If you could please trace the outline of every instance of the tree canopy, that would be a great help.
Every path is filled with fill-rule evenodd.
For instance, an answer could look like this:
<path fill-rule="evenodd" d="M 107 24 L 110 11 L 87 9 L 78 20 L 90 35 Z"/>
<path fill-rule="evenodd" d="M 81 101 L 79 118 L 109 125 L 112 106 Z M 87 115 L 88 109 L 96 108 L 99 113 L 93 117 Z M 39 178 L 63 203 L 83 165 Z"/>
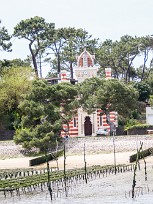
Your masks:
<path fill-rule="evenodd" d="M 64 124 L 71 118 L 73 113 L 75 109 L 76 104 L 74 103 L 77 93 L 77 88 L 69 83 L 64 83 L 53 85 L 48 85 L 47 81 L 38 80 L 33 82 L 33 86 L 32 87 L 31 92 L 26 95 L 24 100 L 19 106 L 21 117 L 21 122 L 16 130 L 15 139 L 16 144 L 22 144 L 24 148 L 29 148 L 35 147 L 41 150 L 45 150 L 50 147 L 53 142 L 60 136 L 60 132 L 63 128 L 62 124 Z"/>
<path fill-rule="evenodd" d="M 112 111 L 116 111 L 121 115 L 127 117 L 136 106 L 136 104 L 138 96 L 138 92 L 134 89 L 132 85 L 126 85 L 122 82 L 116 79 L 111 79 L 109 80 L 97 78 L 89 78 L 91 79 L 87 79 L 83 82 L 78 85 L 79 87 L 80 103 L 84 109 L 85 110 L 89 113 L 91 113 L 97 109 L 98 108 L 99 108 L 105 112 L 106 108 L 109 112 Z"/>
<path fill-rule="evenodd" d="M 134 86 L 137 90 L 139 94 L 139 96 L 138 100 L 140 101 L 147 102 L 151 93 L 151 89 L 148 83 L 147 83 L 143 81 L 139 82 L 138 82 L 134 84 Z"/>
<path fill-rule="evenodd" d="M 65 69 L 71 73 L 71 78 L 73 78 L 73 66 L 76 62 L 76 55 L 80 54 L 80 52 L 82 52 L 85 47 L 89 50 L 87 51 L 91 51 L 94 53 L 97 47 L 98 39 L 93 39 L 91 38 L 92 36 L 88 34 L 88 32 L 82 29 L 78 29 L 71 27 L 67 27 L 69 28 L 63 28 L 55 29 L 55 32 L 53 36 L 54 37 L 48 38 L 46 46 L 47 52 L 49 54 L 54 54 L 55 58 L 52 59 L 51 55 L 47 55 L 51 57 L 48 58 L 52 64 L 52 65 L 57 72 L 58 73 L 60 73 L 61 69 Z"/>
<path fill-rule="evenodd" d="M 32 58 L 33 65 L 35 70 L 36 77 L 38 77 L 38 71 L 37 62 L 36 58 L 41 51 L 42 53 L 45 48 L 45 40 L 48 35 L 52 35 L 54 31 L 55 24 L 53 23 L 46 23 L 44 18 L 36 16 L 34 17 L 29 19 L 23 20 L 18 24 L 15 26 L 14 31 L 14 36 L 19 38 L 20 39 L 25 39 L 29 41 L 29 48 Z"/>
<path fill-rule="evenodd" d="M 1 128 L 13 128 L 13 123 L 17 113 L 17 108 L 19 104 L 22 100 L 23 98 L 23 94 L 25 94 L 29 89 L 31 85 L 32 75 L 32 71 L 30 67 L 10 67 L 12 68 L 3 69 L 2 73 L 1 71 L 0 90 L 0 120 Z"/>
<path fill-rule="evenodd" d="M 80 54 L 83 50 L 85 48 L 92 54 L 96 55 L 95 62 L 100 65 L 99 74 L 102 76 L 104 72 L 104 68 L 111 67 L 112 69 L 113 76 L 118 79 L 123 79 L 127 83 L 131 81 L 144 81 L 149 77 L 150 71 L 152 68 L 152 59 L 148 56 L 150 56 L 153 48 L 153 40 L 152 36 L 133 37 L 128 35 L 121 36 L 120 40 L 112 41 L 111 39 L 107 39 L 103 42 L 99 42 L 99 39 L 94 39 L 88 32 L 81 28 L 77 29 L 72 27 L 64 28 L 64 27 L 56 29 L 54 23 L 46 23 L 44 18 L 36 16 L 29 19 L 23 20 L 15 26 L 14 31 L 14 36 L 16 37 L 25 39 L 29 41 L 29 48 L 31 55 L 32 60 L 36 75 L 38 78 L 38 64 L 40 64 L 40 70 L 43 62 L 47 62 L 55 74 L 56 70 L 58 75 L 61 69 L 65 69 L 71 73 L 71 78 L 73 78 L 73 66 L 76 62 L 76 55 Z M 136 63 L 139 58 L 139 65 Z"/>
<path fill-rule="evenodd" d="M 151 53 L 152 49 L 152 41 L 153 41 L 151 36 L 141 37 L 134 37 L 126 35 L 121 37 L 119 41 L 117 41 L 113 42 L 112 40 L 108 39 L 101 43 L 96 53 L 98 63 L 100 64 L 100 73 L 103 72 L 105 67 L 111 67 L 112 69 L 113 76 L 118 79 L 119 79 L 123 78 L 126 83 L 130 81 L 138 81 L 146 80 L 152 67 L 152 58 L 151 60 L 148 68 L 147 66 L 149 59 L 149 54 Z M 135 60 L 139 59 L 139 65 L 136 65 Z"/>
<path fill-rule="evenodd" d="M 3 26 L 4 27 L 0 27 L 0 50 L 3 51 L 1 50 L 7 51 L 11 51 L 11 49 L 12 43 L 10 41 L 11 37 L 8 33 L 7 29 Z M 1 25 L 1 21 L 0 19 L 0 23 Z"/>
<path fill-rule="evenodd" d="M 4 89 L 4 84 L 8 87 L 10 86 L 6 82 L 7 72 L 10 73 L 13 68 L 21 67 L 25 70 L 24 68 L 30 65 L 31 61 L 32 61 L 36 76 L 38 79 L 38 69 L 41 68 L 43 62 L 48 63 L 56 76 L 60 73 L 61 69 L 65 69 L 71 73 L 70 77 L 73 78 L 73 67 L 76 62 L 76 55 L 80 54 L 85 47 L 91 54 L 95 54 L 95 63 L 100 67 L 98 71 L 100 77 L 104 78 L 104 69 L 107 67 L 111 67 L 113 77 L 120 81 L 106 80 L 94 79 L 87 81 L 80 85 L 80 102 L 88 112 L 95 108 L 103 103 L 104 107 L 102 108 L 106 108 L 106 104 L 111 104 L 110 109 L 118 110 L 123 116 L 128 115 L 133 108 L 132 106 L 135 104 L 137 93 L 139 93 L 138 101 L 141 102 L 148 101 L 151 95 L 153 95 L 153 61 L 152 57 L 153 43 L 153 37 L 150 35 L 139 37 L 134 37 L 127 35 L 121 36 L 120 40 L 112 41 L 111 39 L 107 39 L 103 42 L 99 42 L 99 39 L 93 39 L 91 34 L 90 34 L 85 30 L 81 28 L 77 29 L 73 27 L 64 28 L 64 27 L 56 29 L 54 23 L 47 23 L 44 18 L 37 16 L 21 21 L 15 26 L 13 36 L 19 39 L 26 39 L 29 43 L 29 48 L 31 55 L 28 60 L 23 60 L 19 59 L 9 60 L 5 59 L 0 61 L 0 65 L 1 87 L 3 87 L 1 91 L 1 98 L 0 103 L 2 108 L 6 102 L 6 105 L 2 111 L 8 110 L 13 111 L 12 106 L 16 109 L 20 101 L 18 96 L 15 98 L 13 94 L 9 96 L 9 91 Z M 5 27 L 0 27 L 0 50 L 11 51 L 11 37 Z M 123 104 L 128 105 L 128 100 L 133 101 L 126 109 Z M 13 79 L 10 77 L 9 83 L 13 84 Z M 139 65 L 136 63 L 139 58 Z M 130 95 L 130 90 L 133 95 Z M 92 94 L 90 97 L 88 93 Z M 120 96 L 121 100 L 118 99 Z M 14 93 L 15 88 L 12 93 Z M 132 86 L 133 83 L 134 89 Z"/>
<path fill-rule="evenodd" d="M 121 116 L 125 118 L 128 118 L 131 114 L 132 111 L 135 110 L 137 104 L 138 92 L 134 89 L 132 85 L 127 85 L 124 83 L 116 79 L 109 79 L 89 78 L 91 79 L 86 79 L 86 80 L 79 84 L 79 100 L 80 104 L 83 108 L 86 111 L 90 114 L 99 109 L 101 110 L 101 114 L 105 114 L 106 116 L 106 121 L 110 126 L 110 135 L 112 135 L 115 127 L 115 125 L 110 119 L 110 113 L 111 111 L 115 111 Z"/>

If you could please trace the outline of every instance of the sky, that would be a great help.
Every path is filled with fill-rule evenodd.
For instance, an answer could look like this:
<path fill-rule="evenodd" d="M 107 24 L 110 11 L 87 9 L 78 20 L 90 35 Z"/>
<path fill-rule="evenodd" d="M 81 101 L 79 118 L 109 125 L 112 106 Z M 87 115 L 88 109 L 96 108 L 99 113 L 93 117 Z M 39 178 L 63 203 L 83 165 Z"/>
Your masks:
<path fill-rule="evenodd" d="M 2 21 L 1 26 L 5 26 L 9 33 L 9 34 L 13 34 L 13 28 L 21 21 L 35 16 L 39 16 L 44 18 L 46 22 L 55 23 L 55 28 L 68 27 L 82 28 L 86 30 L 94 38 L 99 38 L 100 43 L 108 39 L 114 40 L 119 40 L 121 36 L 128 35 L 135 36 L 139 37 L 153 34 L 153 27 L 152 23 L 153 19 L 153 0 L 86 0 L 0 0 L 0 20 Z M 13 48 L 12 46 L 13 51 L 8 53 L 0 51 L 0 60 L 5 59 L 14 59 L 18 58 L 25 59 L 30 53 L 28 47 L 28 41 L 24 40 L 20 40 L 16 38 L 12 38 Z M 45 73 L 50 68 L 44 68 L 43 72 Z"/>

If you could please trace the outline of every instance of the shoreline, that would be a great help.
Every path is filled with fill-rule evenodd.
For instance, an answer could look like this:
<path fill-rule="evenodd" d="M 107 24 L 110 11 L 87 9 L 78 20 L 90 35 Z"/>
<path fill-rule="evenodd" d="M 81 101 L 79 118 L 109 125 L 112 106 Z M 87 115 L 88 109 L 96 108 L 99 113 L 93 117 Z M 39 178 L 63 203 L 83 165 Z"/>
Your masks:
<path fill-rule="evenodd" d="M 113 137 L 86 137 L 84 138 L 71 138 L 66 141 L 66 169 L 79 168 L 84 167 L 84 143 L 86 148 L 86 158 L 85 156 L 87 166 L 102 165 L 100 166 L 109 165 L 114 165 Z M 153 147 L 153 137 L 149 135 L 143 135 L 141 136 L 117 136 L 115 139 L 115 149 L 116 165 L 121 164 L 129 164 L 129 156 L 136 153 L 139 146 L 139 141 L 143 142 L 143 150 L 148 148 Z M 36 157 L 27 157 L 21 154 L 21 149 L 22 149 L 21 145 L 15 145 L 13 141 L 9 142 L 0 143 L 0 156 L 7 156 L 11 155 L 11 158 L 0 159 L 0 170 L 10 169 L 22 169 L 27 168 L 25 169 L 31 168 L 35 169 L 42 168 L 46 168 L 46 163 L 40 165 L 34 166 L 29 166 L 29 160 Z M 64 156 L 58 157 L 58 165 L 59 169 L 63 169 L 64 160 Z M 55 160 L 49 162 L 50 167 L 57 167 L 57 163 Z M 150 158 L 146 158 L 147 161 Z"/>

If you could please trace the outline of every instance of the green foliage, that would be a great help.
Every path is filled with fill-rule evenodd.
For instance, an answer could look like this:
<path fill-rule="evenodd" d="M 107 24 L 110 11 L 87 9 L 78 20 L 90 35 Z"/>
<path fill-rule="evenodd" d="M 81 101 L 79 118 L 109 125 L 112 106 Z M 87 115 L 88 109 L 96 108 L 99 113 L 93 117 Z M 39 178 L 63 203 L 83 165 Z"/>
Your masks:
<path fill-rule="evenodd" d="M 141 127 L 141 123 L 137 120 L 133 118 L 130 118 L 127 122 L 125 128 L 126 130 L 130 128 L 131 127 L 136 127 L 138 125 L 139 126 L 140 125 Z"/>
<path fill-rule="evenodd" d="M 44 49 L 46 48 L 45 43 L 46 45 L 46 40 L 47 36 L 52 36 L 54 32 L 54 27 L 55 27 L 54 23 L 46 23 L 44 18 L 36 16 L 34 17 L 29 19 L 23 20 L 18 24 L 15 26 L 14 31 L 14 36 L 19 38 L 20 39 L 24 38 L 25 39 L 29 41 L 29 48 L 31 55 L 33 64 L 35 71 L 36 77 L 38 77 L 38 72 L 37 63 L 36 59 L 39 53 L 43 53 Z"/>
<path fill-rule="evenodd" d="M 4 109 L 8 109 L 9 110 L 17 108 L 17 107 L 19 103 L 22 98 L 22 94 L 25 94 L 28 89 L 29 89 L 32 75 L 31 68 L 26 67 L 19 67 L 17 68 L 12 68 L 3 70 L 2 76 L 0 82 L 0 95 L 1 95 L 0 99 L 0 103 L 2 103 L 4 107 Z"/>
<path fill-rule="evenodd" d="M 91 53 L 95 53 L 95 51 L 97 48 L 98 39 L 91 39 L 91 35 L 88 34 L 88 32 L 82 29 L 78 29 L 69 27 L 67 28 L 63 28 L 55 29 L 53 36 L 46 36 L 47 41 L 46 46 L 48 49 L 46 50 L 51 50 L 51 54 L 52 53 L 54 53 L 55 57 L 55 59 L 51 59 L 53 58 L 51 57 L 47 59 L 51 63 L 53 68 L 54 68 L 59 74 L 62 68 L 71 72 L 71 77 L 73 78 L 72 64 L 76 64 L 76 55 L 80 54 L 83 50 L 86 47 Z"/>
<path fill-rule="evenodd" d="M 134 87 L 136 88 L 139 93 L 139 98 L 138 99 L 139 101 L 143 101 L 144 102 L 148 100 L 151 92 L 150 86 L 145 82 L 141 81 L 143 82 L 139 82 L 135 83 Z"/>
<path fill-rule="evenodd" d="M 118 126 L 120 127 L 124 127 L 125 123 L 126 125 L 127 120 L 128 119 L 120 115 L 118 115 Z"/>
<path fill-rule="evenodd" d="M 17 108 L 21 100 L 22 102 L 23 98 L 23 94 L 24 94 L 30 89 L 31 83 L 32 79 L 31 81 L 32 73 L 31 68 L 27 67 L 13 67 L 8 69 L 9 68 L 3 69 L 3 70 L 1 74 L 0 87 L 0 123 L 3 128 L 7 128 L 11 129 L 13 128 L 13 124 L 18 117 L 17 111 L 18 112 Z"/>
<path fill-rule="evenodd" d="M 27 60 L 15 59 L 11 60 L 3 59 L 5 60 L 1 60 L 0 62 L 0 66 L 1 70 L 3 68 L 9 67 L 8 68 L 12 67 L 16 68 L 14 67 L 30 67 L 30 62 Z"/>
<path fill-rule="evenodd" d="M 140 119 L 141 119 L 141 113 L 136 109 L 132 111 L 131 112 L 131 116 L 130 114 L 129 118 L 128 118 L 123 122 L 125 122 L 123 126 L 124 126 L 125 130 L 129 129 L 129 128 L 137 125 L 141 125 L 142 123 Z M 138 104 L 137 105 L 138 107 Z"/>
<path fill-rule="evenodd" d="M 140 114 L 136 108 L 134 111 L 133 110 L 131 114 L 133 119 L 139 119 L 140 118 Z"/>
<path fill-rule="evenodd" d="M 96 77 L 92 77 L 94 78 L 90 78 L 85 80 L 81 83 L 78 84 L 79 96 L 79 102 L 83 109 L 84 109 L 89 113 L 90 113 L 94 112 L 97 108 L 99 104 L 97 104 L 97 92 L 99 88 L 100 88 L 103 83 L 104 82 L 100 79 Z"/>
<path fill-rule="evenodd" d="M 100 74 L 104 72 L 104 68 L 107 67 L 111 67 L 113 76 L 118 79 L 123 79 L 126 83 L 130 81 L 140 81 L 149 80 L 152 69 L 152 59 L 148 68 L 147 65 L 149 60 L 149 56 L 152 51 L 152 44 L 153 40 L 152 36 L 138 37 L 133 37 L 126 35 L 121 37 L 119 41 L 114 42 L 110 39 L 105 40 L 104 42 L 100 44 L 99 48 L 96 51 L 97 60 L 100 65 L 100 71 L 99 69 Z M 134 68 L 134 61 L 138 59 L 139 56 L 139 62 L 141 63 L 139 67 L 135 66 Z"/>
<path fill-rule="evenodd" d="M 120 80 L 113 79 L 111 80 L 106 80 L 104 86 L 100 89 L 98 90 L 99 100 L 102 104 L 103 107 L 103 104 L 106 108 L 107 107 L 109 102 L 109 106 L 108 109 L 112 111 L 114 111 L 112 110 L 119 112 L 117 113 L 126 117 L 131 114 L 131 110 L 135 109 L 136 105 L 137 97 L 138 95 L 136 91 L 133 87 L 134 86 L 123 84 L 125 83 L 118 81 Z M 101 98 L 105 98 L 104 99 L 102 102 Z M 130 104 L 129 102 L 130 100 Z"/>
<path fill-rule="evenodd" d="M 33 147 L 38 148 L 43 151 L 49 148 L 55 141 L 60 135 L 60 131 L 63 129 L 62 125 L 68 122 L 72 117 L 73 113 L 75 113 L 75 108 L 74 108 L 76 104 L 74 102 L 77 95 L 77 88 L 69 83 L 62 83 L 50 86 L 46 81 L 41 80 L 37 80 L 33 82 L 31 90 L 25 97 L 24 101 L 20 103 L 19 107 L 21 118 L 21 122 L 16 130 L 15 139 L 16 144 L 22 144 L 23 147 L 29 149 Z"/>
<path fill-rule="evenodd" d="M 149 102 L 150 106 L 153 107 L 153 95 L 150 95 Z"/>
<path fill-rule="evenodd" d="M 128 130 L 136 128 L 149 128 L 149 125 L 145 124 L 138 123 L 136 124 L 130 125 L 125 128 L 125 130 Z"/>
<path fill-rule="evenodd" d="M 79 86 L 80 102 L 84 109 L 90 113 L 96 110 L 96 108 L 100 108 L 101 110 L 116 111 L 121 115 L 125 117 L 127 117 L 131 114 L 131 110 L 134 110 L 136 106 L 136 102 L 137 100 L 138 94 L 134 88 L 130 85 L 126 85 L 118 80 L 115 79 L 107 80 L 104 79 L 102 80 L 98 78 L 90 78 L 79 84 Z"/>
<path fill-rule="evenodd" d="M 151 62 L 151 68 L 149 70 L 149 74 L 148 72 L 147 79 L 145 81 L 150 87 L 151 95 L 153 95 L 153 59 Z"/>
<path fill-rule="evenodd" d="M 13 51 L 9 48 L 11 48 L 12 44 L 10 41 L 11 38 L 9 34 L 8 33 L 7 29 L 4 27 L 0 27 L 0 50 L 9 51 Z M 1 24 L 1 20 L 0 22 Z"/>
<path fill-rule="evenodd" d="M 120 41 L 116 41 L 114 42 L 111 40 L 107 40 L 102 43 L 97 52 L 98 62 L 100 64 L 101 68 L 101 72 L 103 72 L 103 69 L 106 67 L 110 67 L 112 68 L 113 76 L 116 78 L 120 79 L 120 78 L 124 79 L 125 82 L 129 82 L 131 79 L 135 78 L 135 70 L 133 67 L 133 62 L 135 58 L 139 55 L 139 52 L 138 47 L 140 43 L 139 40 L 139 38 L 134 38 L 130 36 L 126 35 L 121 37 Z"/>
<path fill-rule="evenodd" d="M 151 153 L 150 148 L 145 150 L 144 150 L 140 152 L 139 151 L 138 159 L 142 159 L 143 158 L 151 155 Z M 132 155 L 131 155 L 129 159 L 130 163 L 136 161 L 137 157 L 137 153 Z"/>
<path fill-rule="evenodd" d="M 33 166 L 42 164 L 46 162 L 46 155 L 44 155 L 39 157 L 38 157 L 30 160 L 29 165 L 29 166 Z M 63 155 L 63 150 L 60 151 L 56 152 L 58 153 L 52 153 L 47 155 L 47 160 L 50 161 L 55 159 L 58 158 L 58 157 Z"/>
<path fill-rule="evenodd" d="M 29 19 L 23 20 L 18 24 L 16 26 L 14 29 L 14 35 L 15 37 L 24 38 L 30 41 L 31 42 L 37 40 L 44 40 L 46 36 L 44 35 L 47 34 L 45 29 L 53 29 L 55 25 L 53 24 L 55 23 L 49 23 L 51 24 L 46 23 L 44 18 L 36 16 L 34 17 Z"/>

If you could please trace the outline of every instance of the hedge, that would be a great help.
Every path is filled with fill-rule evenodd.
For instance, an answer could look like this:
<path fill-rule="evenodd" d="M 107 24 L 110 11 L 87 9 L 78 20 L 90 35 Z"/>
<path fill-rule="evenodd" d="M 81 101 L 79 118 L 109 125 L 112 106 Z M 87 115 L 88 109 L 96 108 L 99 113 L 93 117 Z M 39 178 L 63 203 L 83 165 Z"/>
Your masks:
<path fill-rule="evenodd" d="M 46 155 L 42 156 L 29 160 L 29 166 L 33 166 L 45 163 L 46 161 L 46 156 L 44 156 Z M 48 159 L 48 161 L 54 160 L 56 158 L 62 155 L 63 155 L 63 150 L 59 150 L 61 151 L 56 152 L 58 153 L 54 152 L 47 155 Z"/>
<path fill-rule="evenodd" d="M 152 153 L 152 148 L 147 148 L 149 149 L 144 150 L 139 153 L 139 157 L 137 158 L 142 159 L 144 157 L 150 156 Z M 133 155 L 131 155 L 129 159 L 130 163 L 136 161 L 137 157 L 137 153 Z"/>

